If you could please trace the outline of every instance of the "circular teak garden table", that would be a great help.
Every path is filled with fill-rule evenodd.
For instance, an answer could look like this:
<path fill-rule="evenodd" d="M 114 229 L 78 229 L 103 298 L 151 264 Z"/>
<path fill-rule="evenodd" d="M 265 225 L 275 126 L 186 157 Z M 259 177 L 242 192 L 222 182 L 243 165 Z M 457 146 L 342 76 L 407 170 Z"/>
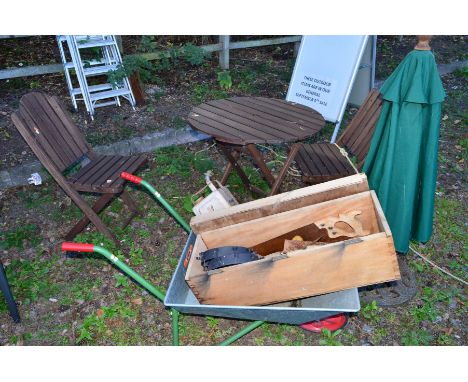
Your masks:
<path fill-rule="evenodd" d="M 235 169 L 246 187 L 257 194 L 266 195 L 263 191 L 252 185 L 244 172 L 238 163 L 241 152 L 246 150 L 250 154 L 271 187 L 270 196 L 278 192 L 281 183 L 300 146 L 300 142 L 318 133 L 325 126 L 325 121 L 322 115 L 311 108 L 295 103 L 283 100 L 260 97 L 233 97 L 227 99 L 210 101 L 194 108 L 189 115 L 188 122 L 191 127 L 206 134 L 213 136 L 218 146 L 229 162 L 225 170 L 221 183 L 225 184 L 231 171 Z M 283 144 L 285 143 L 294 143 L 291 147 L 285 163 L 276 179 L 271 173 L 255 144 Z"/>

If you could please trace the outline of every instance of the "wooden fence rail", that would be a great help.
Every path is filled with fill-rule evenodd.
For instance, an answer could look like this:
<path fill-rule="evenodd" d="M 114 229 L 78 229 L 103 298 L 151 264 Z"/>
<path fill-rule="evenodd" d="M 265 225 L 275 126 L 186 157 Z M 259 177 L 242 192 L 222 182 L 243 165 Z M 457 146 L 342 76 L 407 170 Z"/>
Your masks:
<path fill-rule="evenodd" d="M 229 50 L 250 48 L 290 43 L 294 43 L 298 44 L 301 40 L 301 36 L 288 36 L 271 38 L 258 40 L 231 42 L 229 35 L 219 36 L 219 42 L 215 44 L 203 45 L 199 47 L 207 52 L 219 52 L 219 64 L 222 69 L 229 69 Z M 0 80 L 10 79 L 14 78 L 47 74 L 63 72 L 63 66 L 60 62 L 52 64 L 2 69 L 0 71 Z M 165 51 L 139 54 L 136 55 L 151 60 L 156 60 L 165 57 L 169 57 L 169 53 Z M 28 37 L 26 36 L 20 36 L 0 35 L 0 39 L 5 38 Z"/>

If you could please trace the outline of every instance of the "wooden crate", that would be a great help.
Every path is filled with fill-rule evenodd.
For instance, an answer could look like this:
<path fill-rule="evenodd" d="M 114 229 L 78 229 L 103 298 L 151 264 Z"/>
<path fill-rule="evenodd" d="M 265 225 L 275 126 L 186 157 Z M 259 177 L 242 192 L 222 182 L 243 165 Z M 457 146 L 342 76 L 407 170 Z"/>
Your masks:
<path fill-rule="evenodd" d="M 261 305 L 302 298 L 341 290 L 399 279 L 399 270 L 391 233 L 375 193 L 369 190 L 365 175 L 360 174 L 243 204 L 207 215 L 198 216 L 192 219 L 191 226 L 197 236 L 186 273 L 186 281 L 200 302 L 204 304 L 235 305 Z M 232 245 L 252 247 L 290 231 L 325 218 L 349 212 L 357 209 L 362 212 L 357 218 L 369 235 L 349 239 L 296 251 L 269 256 L 256 261 L 207 272 L 203 270 L 198 254 L 206 249 Z"/>

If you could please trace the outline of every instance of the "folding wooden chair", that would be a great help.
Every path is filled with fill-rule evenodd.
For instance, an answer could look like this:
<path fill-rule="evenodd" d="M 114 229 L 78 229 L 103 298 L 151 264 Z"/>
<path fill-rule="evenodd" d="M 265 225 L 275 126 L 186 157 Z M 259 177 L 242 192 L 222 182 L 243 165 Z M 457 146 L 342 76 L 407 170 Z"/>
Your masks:
<path fill-rule="evenodd" d="M 131 212 L 124 224 L 125 227 L 139 211 L 136 205 L 124 189 L 124 180 L 120 178 L 120 173 L 124 171 L 133 173 L 145 163 L 147 158 L 143 155 L 137 156 L 97 155 L 86 141 L 82 133 L 57 99 L 42 92 L 34 91 L 23 96 L 20 101 L 19 110 L 12 115 L 13 122 L 25 140 L 42 163 L 64 191 L 82 211 L 85 215 L 65 236 L 65 240 L 71 240 L 91 222 L 92 222 L 101 233 L 118 243 L 114 236 L 97 215 L 115 197 L 120 196 Z M 78 192 L 83 192 L 103 194 L 91 208 Z M 85 159 L 89 158 L 89 163 L 67 178 L 62 174 L 65 170 Z"/>
<path fill-rule="evenodd" d="M 345 130 L 338 139 L 337 144 L 325 143 L 306 144 L 301 147 L 296 158 L 296 162 L 303 174 L 302 178 L 304 182 L 315 184 L 355 174 L 356 170 L 360 170 L 362 167 L 369 149 L 374 130 L 382 108 L 382 102 L 379 91 L 374 88 L 366 98 L 359 110 Z M 357 165 L 353 166 L 347 157 L 347 152 L 357 158 Z"/>

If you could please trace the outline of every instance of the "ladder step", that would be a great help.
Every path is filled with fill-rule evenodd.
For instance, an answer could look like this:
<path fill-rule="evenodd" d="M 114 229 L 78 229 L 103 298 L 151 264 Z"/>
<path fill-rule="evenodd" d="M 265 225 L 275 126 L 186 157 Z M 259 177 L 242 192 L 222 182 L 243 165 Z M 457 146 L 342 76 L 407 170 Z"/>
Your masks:
<path fill-rule="evenodd" d="M 104 74 L 110 71 L 116 70 L 118 66 L 118 64 L 113 64 L 109 65 L 104 65 L 87 68 L 83 68 L 83 73 L 87 76 L 99 75 Z"/>
<path fill-rule="evenodd" d="M 104 64 L 104 60 L 92 60 L 88 61 L 85 61 L 85 64 L 89 64 L 91 66 L 100 65 Z M 64 62 L 64 67 L 67 69 L 72 69 L 75 67 L 73 62 L 66 62 L 65 64 Z"/>
<path fill-rule="evenodd" d="M 114 89 L 112 90 L 95 93 L 90 94 L 90 98 L 92 101 L 96 101 L 107 98 L 111 98 L 113 97 L 126 95 L 130 94 L 130 90 L 126 88 L 121 88 L 119 89 Z"/>
<path fill-rule="evenodd" d="M 107 83 L 105 84 L 94 85 L 88 86 L 88 88 L 90 93 L 98 92 L 106 90 L 110 90 L 113 89 L 112 84 Z M 71 91 L 73 95 L 77 95 L 82 94 L 81 88 L 75 88 Z"/>
<path fill-rule="evenodd" d="M 116 41 L 109 39 L 89 39 L 91 40 L 86 40 L 83 42 L 77 41 L 77 47 L 80 49 L 90 48 L 94 47 L 98 47 L 114 45 Z"/>
<path fill-rule="evenodd" d="M 96 103 L 94 106 L 94 108 L 96 108 L 108 106 L 113 105 L 117 105 L 116 101 L 114 99 L 113 101 L 109 101 L 100 103 Z"/>

